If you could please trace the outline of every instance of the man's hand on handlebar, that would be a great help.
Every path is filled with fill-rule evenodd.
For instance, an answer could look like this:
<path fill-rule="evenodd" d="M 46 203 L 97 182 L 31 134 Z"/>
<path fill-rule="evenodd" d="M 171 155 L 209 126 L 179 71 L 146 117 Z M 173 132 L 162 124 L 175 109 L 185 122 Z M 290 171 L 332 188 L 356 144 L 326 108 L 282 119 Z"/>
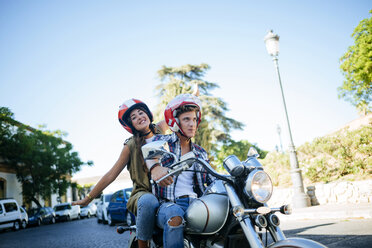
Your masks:
<path fill-rule="evenodd" d="M 168 169 L 165 167 L 159 166 L 157 166 L 151 170 L 151 176 L 154 181 L 158 180 L 159 179 L 168 174 Z M 173 178 L 170 176 L 159 182 L 159 184 L 160 186 L 165 187 L 171 185 L 173 182 Z"/>

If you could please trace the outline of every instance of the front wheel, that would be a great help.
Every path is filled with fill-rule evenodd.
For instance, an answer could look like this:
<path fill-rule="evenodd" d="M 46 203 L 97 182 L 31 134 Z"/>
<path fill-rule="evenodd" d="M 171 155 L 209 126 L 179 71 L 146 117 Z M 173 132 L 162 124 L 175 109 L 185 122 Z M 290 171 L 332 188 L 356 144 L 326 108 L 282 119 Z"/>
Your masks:
<path fill-rule="evenodd" d="M 108 214 L 107 217 L 107 222 L 109 226 L 113 226 L 113 222 L 111 218 L 111 214 Z"/>
<path fill-rule="evenodd" d="M 103 224 L 107 224 L 107 221 L 104 214 L 102 214 L 102 220 Z"/>
<path fill-rule="evenodd" d="M 13 229 L 14 231 L 18 231 L 20 228 L 20 221 L 18 220 L 14 222 Z"/>
<path fill-rule="evenodd" d="M 24 229 L 27 227 L 27 223 L 26 220 L 22 220 L 21 226 L 23 230 Z"/>

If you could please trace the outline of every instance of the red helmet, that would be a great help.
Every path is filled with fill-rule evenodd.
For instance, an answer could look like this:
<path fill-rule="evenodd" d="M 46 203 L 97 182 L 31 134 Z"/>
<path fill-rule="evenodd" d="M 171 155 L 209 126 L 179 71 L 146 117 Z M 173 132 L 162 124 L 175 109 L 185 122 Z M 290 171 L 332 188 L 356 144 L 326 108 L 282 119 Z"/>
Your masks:
<path fill-rule="evenodd" d="M 183 131 L 180 126 L 179 120 L 180 119 L 176 118 L 177 114 L 177 109 L 180 107 L 185 105 L 196 106 L 199 110 L 197 113 L 197 127 L 199 126 L 201 119 L 201 102 L 199 98 L 194 95 L 190 94 L 183 94 L 176 96 L 174 99 L 169 102 L 165 109 L 164 116 L 165 116 L 165 120 L 170 129 L 174 132 L 178 132 L 179 130 L 183 135 Z"/>
<path fill-rule="evenodd" d="M 121 124 L 126 130 L 132 134 L 133 134 L 133 127 L 131 123 L 127 121 L 130 114 L 132 110 L 140 108 L 141 109 L 145 111 L 149 118 L 151 123 L 153 120 L 153 116 L 147 105 L 143 102 L 139 100 L 135 99 L 129 99 L 119 106 L 118 119 Z"/>

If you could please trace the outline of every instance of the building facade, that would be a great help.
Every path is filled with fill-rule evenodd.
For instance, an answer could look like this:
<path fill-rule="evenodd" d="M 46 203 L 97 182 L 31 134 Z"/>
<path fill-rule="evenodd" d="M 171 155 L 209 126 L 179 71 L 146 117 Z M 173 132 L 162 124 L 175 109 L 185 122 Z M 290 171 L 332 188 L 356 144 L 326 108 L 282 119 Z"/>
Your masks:
<path fill-rule="evenodd" d="M 15 170 L 11 168 L 10 167 L 0 163 L 0 198 L 13 198 L 21 205 L 23 205 L 22 186 L 18 181 L 17 179 Z"/>
<path fill-rule="evenodd" d="M 28 208 L 32 207 L 36 207 L 36 204 L 32 202 L 25 202 L 22 193 L 22 184 L 18 180 L 16 176 L 16 171 L 11 167 L 0 162 L 0 198 L 12 198 L 16 200 L 19 205 L 23 205 Z M 73 198 L 73 190 L 70 186 L 67 190 L 66 195 L 60 197 L 56 194 L 52 194 L 49 198 L 45 200 L 40 197 L 38 199 L 42 206 L 48 206 L 52 207 L 57 204 L 61 202 L 71 202 L 76 199 Z"/>

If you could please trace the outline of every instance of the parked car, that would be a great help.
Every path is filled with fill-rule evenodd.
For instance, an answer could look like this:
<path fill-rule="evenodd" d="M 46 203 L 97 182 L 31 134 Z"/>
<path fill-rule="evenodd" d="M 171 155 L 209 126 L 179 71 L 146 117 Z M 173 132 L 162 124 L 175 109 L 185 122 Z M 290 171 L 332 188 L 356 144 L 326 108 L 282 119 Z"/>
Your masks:
<path fill-rule="evenodd" d="M 67 221 L 75 219 L 80 219 L 80 206 L 78 205 L 72 206 L 71 203 L 60 203 L 62 204 L 55 205 L 54 209 L 56 216 L 56 221 L 65 220 Z"/>
<path fill-rule="evenodd" d="M 97 204 L 97 210 L 96 214 L 97 218 L 97 222 L 99 223 L 103 222 L 104 224 L 107 223 L 107 208 L 111 198 L 112 194 L 102 194 L 98 203 Z"/>
<path fill-rule="evenodd" d="M 3 229 L 11 228 L 15 231 L 19 230 L 24 224 L 25 217 L 22 217 L 22 213 L 20 208 L 18 204 L 15 199 L 9 198 L 2 198 L 4 199 L 0 199 L 0 230 Z"/>
<path fill-rule="evenodd" d="M 116 223 L 122 223 L 126 224 L 131 223 L 134 221 L 134 216 L 128 211 L 126 206 L 132 191 L 132 188 L 125 188 L 114 193 L 111 197 L 107 210 L 107 220 L 109 225 L 113 225 Z"/>
<path fill-rule="evenodd" d="M 85 217 L 89 218 L 94 215 L 96 215 L 97 211 L 97 207 L 95 203 L 91 203 L 86 206 L 82 207 L 81 206 L 81 210 L 80 214 L 81 218 L 85 218 Z"/>
<path fill-rule="evenodd" d="M 28 223 L 30 225 L 35 225 L 39 226 L 43 224 L 54 224 L 56 221 L 56 215 L 54 210 L 50 207 L 42 207 L 40 208 L 33 208 L 28 210 L 28 214 L 29 218 Z"/>
<path fill-rule="evenodd" d="M 21 228 L 24 229 L 27 227 L 28 223 L 29 220 L 28 215 L 26 211 L 23 207 L 20 207 L 21 215 Z"/>

